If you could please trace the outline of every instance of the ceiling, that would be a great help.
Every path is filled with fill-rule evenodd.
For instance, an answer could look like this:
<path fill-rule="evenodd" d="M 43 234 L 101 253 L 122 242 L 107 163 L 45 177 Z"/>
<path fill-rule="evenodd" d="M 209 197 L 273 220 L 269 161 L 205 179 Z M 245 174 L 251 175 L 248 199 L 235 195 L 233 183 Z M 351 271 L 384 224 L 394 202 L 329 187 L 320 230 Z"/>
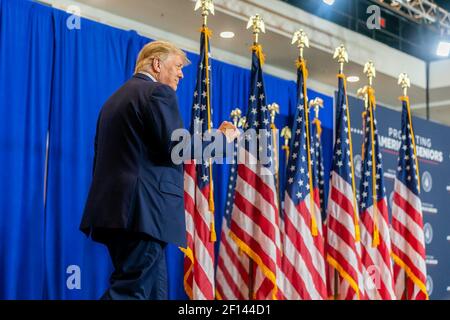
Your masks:
<path fill-rule="evenodd" d="M 201 17 L 199 12 L 193 12 L 194 2 L 190 0 L 86 0 L 78 0 L 77 2 L 107 11 L 113 14 L 155 27 L 170 33 L 176 34 L 194 41 L 198 41 L 199 34 L 198 30 L 201 24 Z M 246 29 L 246 22 L 240 17 L 235 17 L 224 13 L 216 9 L 215 15 L 208 20 L 208 25 L 213 31 L 212 46 L 217 48 L 242 57 L 250 57 L 249 48 L 252 42 L 252 33 Z M 264 48 L 267 63 L 276 69 L 284 70 L 284 75 L 289 74 L 291 79 L 295 79 L 295 67 L 294 62 L 298 54 L 297 49 L 291 45 L 288 36 L 268 30 L 266 34 L 260 36 L 260 40 Z M 337 63 L 330 58 L 330 53 L 316 48 L 310 48 L 305 51 L 305 56 L 308 61 L 310 78 L 315 81 L 331 88 L 336 87 Z M 397 84 L 397 79 L 378 72 L 374 85 L 379 102 L 387 106 L 398 107 L 399 88 Z M 358 83 L 349 84 L 349 92 L 354 94 L 366 81 L 363 75 L 363 66 L 350 61 L 345 70 L 347 75 L 358 75 L 363 80 Z M 443 123 L 450 124 L 450 106 L 431 108 L 431 119 Z M 414 86 L 409 91 L 413 104 L 424 105 L 426 100 L 426 93 L 424 89 Z M 432 90 L 429 101 L 445 101 L 450 100 L 450 88 Z M 223 39 L 218 36 L 220 31 L 234 31 L 236 36 L 232 39 Z M 419 116 L 426 115 L 425 109 L 412 111 Z M 195 48 L 187 48 L 193 50 L 199 50 Z"/>
<path fill-rule="evenodd" d="M 450 11 L 450 1 L 448 0 L 434 0 L 435 3 L 446 10 Z"/>
<path fill-rule="evenodd" d="M 413 14 L 409 15 L 406 9 L 398 10 L 403 7 L 399 5 L 399 0 L 336 0 L 332 6 L 326 5 L 323 1 L 313 0 L 281 0 L 324 19 L 332 22 L 368 37 L 423 60 L 435 61 L 440 59 L 435 53 L 435 42 L 437 44 L 440 34 L 437 26 L 429 23 L 423 23 L 423 19 L 412 19 Z M 380 15 L 384 23 L 381 28 L 368 29 L 366 23 L 369 15 L 366 10 L 373 5 L 377 6 L 380 10 Z M 417 7 L 420 5 L 424 6 L 424 10 L 428 10 L 429 7 L 421 0 L 416 0 L 412 1 L 408 0 L 409 3 Z M 433 42 L 432 46 L 429 45 Z"/>

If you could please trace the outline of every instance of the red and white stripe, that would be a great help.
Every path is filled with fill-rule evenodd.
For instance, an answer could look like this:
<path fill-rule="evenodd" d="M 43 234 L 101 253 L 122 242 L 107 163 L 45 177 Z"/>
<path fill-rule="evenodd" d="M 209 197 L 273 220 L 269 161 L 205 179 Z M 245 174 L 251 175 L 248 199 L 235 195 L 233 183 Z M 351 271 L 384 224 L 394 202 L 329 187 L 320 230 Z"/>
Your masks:
<path fill-rule="evenodd" d="M 269 297 L 276 299 L 278 295 L 277 275 L 281 266 L 279 217 L 274 174 L 270 170 L 259 164 L 253 156 L 242 147 L 239 153 L 238 175 L 235 192 L 235 200 L 233 208 L 231 226 L 231 236 L 241 250 L 249 255 L 264 276 L 264 280 L 257 283 L 256 278 L 258 271 L 252 272 L 254 279 L 249 279 L 254 286 L 254 299 L 265 299 Z"/>
<path fill-rule="evenodd" d="M 391 245 L 387 203 L 385 198 L 377 203 L 376 221 L 379 233 L 379 243 L 375 248 L 373 245 L 374 223 L 374 207 L 372 206 L 364 211 L 361 215 L 360 225 L 361 231 L 361 236 L 362 254 L 361 259 L 363 263 L 365 291 L 367 298 L 371 300 L 395 300 L 393 276 L 391 256 Z"/>
<path fill-rule="evenodd" d="M 249 294 L 249 267 L 250 261 L 247 255 L 241 251 L 234 241 L 229 237 L 229 229 L 225 216 L 222 223 L 221 241 L 216 276 L 216 298 L 220 300 L 246 300 L 250 299 Z"/>
<path fill-rule="evenodd" d="M 319 190 L 315 188 L 315 204 L 314 217 L 317 223 L 318 229 L 318 236 L 312 236 L 311 224 L 310 195 L 308 195 L 297 207 L 287 193 L 285 197 L 285 231 L 282 267 L 285 276 L 283 288 L 283 293 L 286 299 L 291 300 L 322 300 L 327 299 L 326 274 L 324 250 L 324 239 L 321 226 L 322 222 L 320 208 Z"/>
<path fill-rule="evenodd" d="M 400 181 L 396 178 L 394 188 L 394 193 L 392 213 L 392 226 L 391 230 L 392 246 L 392 255 L 394 259 L 394 270 L 395 292 L 398 299 L 417 300 L 429 299 L 426 288 L 426 270 L 425 249 L 422 208 L 420 198 L 412 192 Z"/>
<path fill-rule="evenodd" d="M 333 271 L 330 272 L 330 282 L 332 290 L 331 294 L 338 299 L 349 300 L 359 300 L 365 298 L 361 258 L 361 243 L 356 241 L 355 220 L 355 215 L 358 212 L 354 205 L 352 186 L 332 170 L 330 185 L 330 189 L 327 212 L 327 242 L 326 246 L 327 260 Z M 335 279 L 337 273 L 339 279 Z"/>
<path fill-rule="evenodd" d="M 186 220 L 187 240 L 187 249 L 185 250 L 184 271 L 184 282 L 185 290 L 191 300 L 213 300 L 215 292 L 214 283 L 214 242 L 211 241 L 211 228 L 213 216 L 209 208 L 209 183 L 200 191 L 196 182 L 196 171 L 195 160 L 189 164 L 185 164 L 184 181 L 185 216 Z"/>

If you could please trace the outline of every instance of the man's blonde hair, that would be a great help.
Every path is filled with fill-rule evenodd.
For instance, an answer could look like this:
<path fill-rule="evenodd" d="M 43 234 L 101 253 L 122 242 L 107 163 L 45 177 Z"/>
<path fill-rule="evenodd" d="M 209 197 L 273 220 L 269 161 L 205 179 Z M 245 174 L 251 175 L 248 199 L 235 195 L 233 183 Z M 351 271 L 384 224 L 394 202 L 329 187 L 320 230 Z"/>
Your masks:
<path fill-rule="evenodd" d="M 184 51 L 183 51 L 171 43 L 164 41 L 154 41 L 145 45 L 140 51 L 136 62 L 135 73 L 146 70 L 148 65 L 152 64 L 153 61 L 156 57 L 163 61 L 167 58 L 169 54 L 173 54 L 178 55 L 182 57 L 184 61 L 184 65 L 191 64 L 187 57 Z"/>

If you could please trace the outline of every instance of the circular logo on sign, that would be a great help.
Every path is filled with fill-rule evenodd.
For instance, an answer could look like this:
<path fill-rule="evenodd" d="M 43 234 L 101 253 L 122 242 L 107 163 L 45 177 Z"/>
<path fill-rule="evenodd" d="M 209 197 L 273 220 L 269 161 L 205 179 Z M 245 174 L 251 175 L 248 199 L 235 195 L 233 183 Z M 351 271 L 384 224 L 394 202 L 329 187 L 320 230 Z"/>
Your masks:
<path fill-rule="evenodd" d="M 432 242 L 433 238 L 433 231 L 432 227 L 430 223 L 425 223 L 424 226 L 424 234 L 425 242 L 426 244 L 430 244 Z"/>
<path fill-rule="evenodd" d="M 430 192 L 432 188 L 432 178 L 431 174 L 427 171 L 425 171 L 422 176 L 422 182 L 423 190 L 426 192 Z"/>
<path fill-rule="evenodd" d="M 431 296 L 431 295 L 433 291 L 433 281 L 430 275 L 427 275 L 426 286 L 427 291 L 429 296 Z"/>
<path fill-rule="evenodd" d="M 360 155 L 358 153 L 354 158 L 354 165 L 355 173 L 356 177 L 360 178 L 362 177 L 361 173 L 362 167 L 362 159 Z"/>

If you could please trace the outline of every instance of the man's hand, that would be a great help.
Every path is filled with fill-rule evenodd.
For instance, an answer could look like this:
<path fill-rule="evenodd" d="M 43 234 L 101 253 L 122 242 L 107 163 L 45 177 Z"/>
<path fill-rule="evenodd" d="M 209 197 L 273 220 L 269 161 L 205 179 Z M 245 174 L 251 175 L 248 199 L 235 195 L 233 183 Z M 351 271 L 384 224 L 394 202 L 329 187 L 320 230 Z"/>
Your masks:
<path fill-rule="evenodd" d="M 240 133 L 236 126 L 231 123 L 232 122 L 224 121 L 220 126 L 218 129 L 220 131 L 224 134 L 226 138 L 228 143 L 232 142 L 235 139 L 240 135 Z"/>

